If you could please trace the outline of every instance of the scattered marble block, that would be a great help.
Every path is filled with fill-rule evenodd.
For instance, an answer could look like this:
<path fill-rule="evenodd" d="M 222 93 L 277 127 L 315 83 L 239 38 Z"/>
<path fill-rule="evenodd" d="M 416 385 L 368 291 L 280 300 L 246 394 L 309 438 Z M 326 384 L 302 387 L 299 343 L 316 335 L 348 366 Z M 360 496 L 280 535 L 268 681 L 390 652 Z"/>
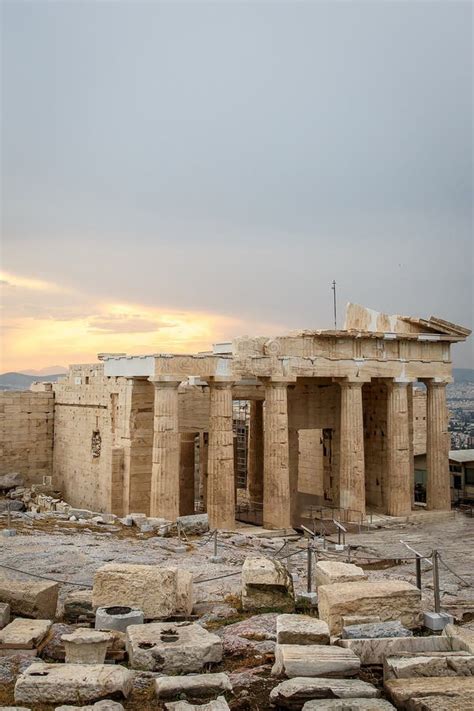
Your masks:
<path fill-rule="evenodd" d="M 303 707 L 303 711 L 390 711 L 395 711 L 395 707 L 388 701 L 381 699 L 352 698 L 347 700 L 337 699 L 314 700 L 306 702 Z"/>
<path fill-rule="evenodd" d="M 461 651 L 459 652 L 435 652 L 416 655 L 401 652 L 395 656 L 384 657 L 384 680 L 400 678 L 410 678 L 423 676 L 436 677 L 474 676 L 474 655 Z"/>
<path fill-rule="evenodd" d="M 9 624 L 10 620 L 10 608 L 9 604 L 5 603 L 0 603 L 0 629 L 2 629 L 7 625 Z"/>
<path fill-rule="evenodd" d="M 74 590 L 65 596 L 64 601 L 63 618 L 67 623 L 94 622 L 94 612 L 92 606 L 92 590 Z"/>
<path fill-rule="evenodd" d="M 433 612 L 424 612 L 423 619 L 425 627 L 433 631 L 441 631 L 449 624 L 453 624 L 454 620 L 453 616 L 443 612 L 439 613 Z"/>
<path fill-rule="evenodd" d="M 155 683 L 156 697 L 161 700 L 166 700 L 183 695 L 193 698 L 203 698 L 225 692 L 232 692 L 232 685 L 227 674 L 223 673 L 204 674 L 183 676 L 163 676 L 156 679 Z"/>
<path fill-rule="evenodd" d="M 65 645 L 65 662 L 71 664 L 104 664 L 106 655 L 107 647 L 112 637 L 105 632 L 85 628 L 83 629 L 79 628 L 70 634 L 65 634 L 61 638 Z"/>
<path fill-rule="evenodd" d="M 122 704 L 111 700 L 103 700 L 91 705 L 81 706 L 63 705 L 56 707 L 55 711 L 124 711 L 124 708 Z"/>
<path fill-rule="evenodd" d="M 371 684 L 358 680 L 298 677 L 283 681 L 270 692 L 270 702 L 278 708 L 294 710 L 300 710 L 307 701 L 318 699 L 341 699 L 366 698 L 377 699 L 381 693 Z"/>
<path fill-rule="evenodd" d="M 250 610 L 273 609 L 290 612 L 294 611 L 295 604 L 293 584 L 292 578 L 287 569 L 280 561 L 263 557 L 255 558 L 247 557 L 242 568 L 242 606 L 244 610 Z"/>
<path fill-rule="evenodd" d="M 333 561 L 319 561 L 315 567 L 315 577 L 316 587 L 337 583 L 341 583 L 357 581 L 363 581 L 367 580 L 367 576 L 361 567 L 353 564 Z"/>
<path fill-rule="evenodd" d="M 187 535 L 200 535 L 209 531 L 209 526 L 208 513 L 198 514 L 177 517 L 176 522 L 177 526 Z"/>
<path fill-rule="evenodd" d="M 400 620 L 403 625 L 410 629 L 419 627 L 421 619 L 421 591 L 415 586 L 402 580 L 385 580 L 381 581 L 372 581 L 337 583 L 329 585 L 323 585 L 318 588 L 319 604 L 319 617 L 327 622 L 332 635 L 340 635 L 342 628 L 342 618 L 348 615 L 369 613 L 378 615 L 382 621 L 392 621 Z"/>
<path fill-rule="evenodd" d="M 36 656 L 37 648 L 45 638 L 52 624 L 51 620 L 44 620 L 20 618 L 16 618 L 3 629 L 0 632 L 0 656 L 10 656 L 20 652 L 25 653 L 26 649 L 32 656 Z"/>
<path fill-rule="evenodd" d="M 165 704 L 165 708 L 169 711 L 230 711 L 229 707 L 224 697 L 221 696 L 216 699 L 205 704 L 194 705 L 184 701 L 171 702 Z"/>
<path fill-rule="evenodd" d="M 128 626 L 142 624 L 144 623 L 144 616 L 143 611 L 136 608 L 121 606 L 103 608 L 101 607 L 96 610 L 95 623 L 96 630 L 112 630 L 125 633 Z"/>
<path fill-rule="evenodd" d="M 199 672 L 205 665 L 221 662 L 223 653 L 222 640 L 218 636 L 207 631 L 199 624 L 182 622 L 184 623 L 154 623 L 128 626 L 126 634 L 126 646 L 131 667 L 135 669 L 161 672 L 165 674 Z"/>
<path fill-rule="evenodd" d="M 127 669 L 119 665 L 89 665 L 67 664 L 51 664 L 36 662 L 31 665 L 18 677 L 14 692 L 15 703 L 40 704 L 87 703 L 113 696 L 117 698 L 127 698 L 131 690 L 133 674 Z"/>
<path fill-rule="evenodd" d="M 474 630 L 469 629 L 452 624 L 448 624 L 443 631 L 442 636 L 448 638 L 453 651 L 466 651 L 474 655 Z"/>
<path fill-rule="evenodd" d="M 272 669 L 272 674 L 276 676 L 284 675 L 290 678 L 295 677 L 349 677 L 354 676 L 360 671 L 360 661 L 356 654 L 350 650 L 335 646 L 317 645 L 287 645 L 277 644 L 275 648 L 275 663 Z"/>
<path fill-rule="evenodd" d="M 193 603 L 192 575 L 187 571 L 173 567 L 159 567 L 155 565 L 142 565 L 109 563 L 103 566 L 95 573 L 93 589 L 93 608 L 103 607 L 126 606 L 138 608 L 143 611 L 145 619 L 158 619 L 178 614 L 191 615 Z"/>
<path fill-rule="evenodd" d="M 342 628 L 342 638 L 347 639 L 365 639 L 395 637 L 408 637 L 413 636 L 412 631 L 403 626 L 399 621 L 383 622 L 353 625 Z"/>
<path fill-rule="evenodd" d="M 392 656 L 400 652 L 409 652 L 413 654 L 421 653 L 442 652 L 451 651 L 451 645 L 449 640 L 440 636 L 418 637 L 413 637 L 403 638 L 352 639 L 341 639 L 337 641 L 337 645 L 350 649 L 359 657 L 362 665 L 382 665 L 385 656 Z"/>
<path fill-rule="evenodd" d="M 278 615 L 277 622 L 277 641 L 279 644 L 312 645 L 320 645 L 329 644 L 329 629 L 325 621 L 306 615 L 286 614 Z"/>
<path fill-rule="evenodd" d="M 28 617 L 40 619 L 55 619 L 58 597 L 59 585 L 48 581 L 36 582 L 29 582 L 14 580 L 0 579 L 0 602 L 10 604 L 11 615 L 22 617 Z"/>
<path fill-rule="evenodd" d="M 416 678 L 398 679 L 387 680 L 384 684 L 385 689 L 397 709 L 410 709 L 414 699 L 427 696 L 449 697 L 457 701 L 459 710 L 464 709 L 468 709 L 472 701 L 472 697 L 474 693 L 474 677 L 414 677 Z"/>

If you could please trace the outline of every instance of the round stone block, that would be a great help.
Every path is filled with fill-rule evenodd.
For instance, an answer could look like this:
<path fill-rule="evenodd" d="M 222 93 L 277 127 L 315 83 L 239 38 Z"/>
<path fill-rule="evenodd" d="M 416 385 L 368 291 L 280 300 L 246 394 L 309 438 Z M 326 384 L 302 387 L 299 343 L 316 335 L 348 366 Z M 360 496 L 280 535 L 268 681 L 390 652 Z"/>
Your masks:
<path fill-rule="evenodd" d="M 129 625 L 139 625 L 144 623 L 144 615 L 141 609 L 124 606 L 100 607 L 96 609 L 95 628 L 101 630 L 116 630 L 124 632 Z"/>

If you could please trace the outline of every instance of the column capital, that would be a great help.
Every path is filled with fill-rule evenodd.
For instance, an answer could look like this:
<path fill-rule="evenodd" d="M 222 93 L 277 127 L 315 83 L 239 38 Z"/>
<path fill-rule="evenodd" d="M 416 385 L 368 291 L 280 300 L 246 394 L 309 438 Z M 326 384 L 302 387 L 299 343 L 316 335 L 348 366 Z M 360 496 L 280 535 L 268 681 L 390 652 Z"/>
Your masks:
<path fill-rule="evenodd" d="M 171 375 L 169 376 L 155 376 L 157 377 L 152 376 L 147 379 L 153 383 L 155 387 L 178 387 L 183 381 L 183 379 L 177 376 Z"/>
<path fill-rule="evenodd" d="M 209 387 L 220 388 L 224 389 L 225 388 L 232 388 L 235 383 L 235 379 L 231 377 L 224 376 L 216 377 L 210 377 L 206 378 L 207 384 Z"/>
<path fill-rule="evenodd" d="M 348 388 L 355 389 L 359 387 L 361 388 L 366 382 L 370 382 L 370 380 L 356 380 L 333 378 L 333 382 L 337 383 L 342 388 Z"/>
<path fill-rule="evenodd" d="M 433 377 L 435 378 L 426 378 L 421 381 L 428 387 L 444 387 L 453 382 L 453 378 L 439 378 Z"/>
<path fill-rule="evenodd" d="M 273 377 L 265 378 L 260 378 L 265 386 L 278 387 L 285 387 L 291 385 L 295 385 L 297 380 L 296 376 L 277 376 Z"/>

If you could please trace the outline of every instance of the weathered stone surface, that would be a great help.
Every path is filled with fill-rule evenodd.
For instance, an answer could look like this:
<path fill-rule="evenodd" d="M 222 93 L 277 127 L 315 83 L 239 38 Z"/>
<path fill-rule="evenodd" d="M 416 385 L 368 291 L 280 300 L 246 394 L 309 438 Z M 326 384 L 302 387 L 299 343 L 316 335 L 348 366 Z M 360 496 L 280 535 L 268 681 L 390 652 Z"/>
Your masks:
<path fill-rule="evenodd" d="M 351 639 L 366 639 L 396 637 L 408 637 L 413 636 L 412 631 L 401 625 L 400 621 L 395 621 L 391 622 L 384 622 L 353 625 L 342 628 L 342 638 Z"/>
<path fill-rule="evenodd" d="M 105 661 L 107 647 L 111 639 L 110 635 L 104 632 L 83 628 L 78 628 L 72 633 L 63 635 L 62 640 L 65 644 L 65 653 L 66 663 L 71 664 L 103 664 Z"/>
<path fill-rule="evenodd" d="M 0 490 L 4 491 L 15 488 L 15 487 L 24 485 L 24 477 L 19 473 L 13 472 L 1 475 L 0 476 Z"/>
<path fill-rule="evenodd" d="M 27 707 L 11 706 L 4 706 L 0 707 L 2 710 L 3 711 L 30 711 L 30 709 L 25 708 Z"/>
<path fill-rule="evenodd" d="M 219 693 L 232 691 L 232 685 L 227 674 L 223 673 L 204 674 L 183 676 L 164 676 L 156 679 L 155 686 L 156 694 L 157 698 L 167 700 L 183 694 L 191 698 L 204 698 Z"/>
<path fill-rule="evenodd" d="M 375 615 L 347 615 L 342 617 L 342 623 L 343 627 L 355 625 L 367 624 L 372 623 L 377 623 L 381 622 L 380 616 Z"/>
<path fill-rule="evenodd" d="M 207 664 L 220 662 L 222 658 L 222 641 L 218 636 L 209 632 L 198 624 L 185 623 L 153 623 L 142 625 L 132 625 L 127 628 L 126 639 L 126 645 L 131 668 L 152 671 L 158 671 L 166 674 L 177 673 L 198 672 Z"/>
<path fill-rule="evenodd" d="M 17 680 L 14 694 L 15 702 L 30 704 L 53 704 L 87 702 L 99 700 L 112 696 L 118 698 L 127 697 L 130 691 L 132 682 L 132 673 L 122 666 L 106 665 L 49 664 L 37 662 L 28 667 Z"/>
<path fill-rule="evenodd" d="M 16 511 L 16 512 L 25 510 L 25 505 L 22 501 L 18 500 L 0 500 L 0 513 L 8 512 L 8 510 L 12 512 Z"/>
<path fill-rule="evenodd" d="M 260 615 L 255 615 L 243 621 L 222 627 L 217 632 L 223 643 L 223 650 L 225 655 L 235 657 L 247 656 L 251 655 L 274 654 L 276 635 L 276 623 L 278 615 L 275 613 L 265 613 Z"/>
<path fill-rule="evenodd" d="M 315 575 L 316 587 L 329 584 L 350 582 L 355 581 L 363 581 L 367 580 L 367 576 L 361 567 L 353 564 L 334 561 L 319 561 L 315 567 Z"/>
<path fill-rule="evenodd" d="M 124 708 L 122 704 L 111 700 L 103 700 L 91 705 L 81 706 L 62 705 L 58 707 L 57 706 L 55 711 L 124 711 Z"/>
<path fill-rule="evenodd" d="M 277 642 L 280 644 L 291 644 L 300 645 L 329 644 L 329 629 L 327 623 L 322 620 L 306 615 L 281 614 L 277 618 Z"/>
<path fill-rule="evenodd" d="M 57 583 L 52 583 L 47 581 L 35 582 L 30 582 L 15 580 L 9 580 L 1 578 L 0 581 L 0 602 L 9 604 L 12 615 L 42 619 L 54 618 L 56 614 L 59 586 Z"/>
<path fill-rule="evenodd" d="M 285 566 L 279 561 L 268 558 L 249 558 L 245 560 L 242 570 L 242 605 L 244 610 L 273 609 L 290 612 L 294 610 L 294 594 L 292 578 Z"/>
<path fill-rule="evenodd" d="M 421 594 L 419 589 L 407 582 L 395 580 L 384 580 L 381 581 L 338 583 L 318 587 L 319 603 L 318 607 L 320 618 L 326 621 L 333 635 L 340 634 L 342 627 L 342 617 L 348 615 L 369 613 L 379 615 L 382 621 L 398 620 L 409 629 L 419 627 L 421 616 L 421 610 L 420 606 Z"/>
<path fill-rule="evenodd" d="M 76 622 L 94 621 L 94 612 L 92 606 L 92 590 L 74 590 L 67 594 L 64 599 L 64 605 L 63 616 L 65 621 L 73 623 Z"/>
<path fill-rule="evenodd" d="M 206 627 L 206 623 L 223 620 L 235 617 L 239 614 L 237 609 L 228 603 L 208 602 L 201 602 L 195 604 L 193 608 L 193 614 L 200 617 L 199 622 Z"/>
<path fill-rule="evenodd" d="M 474 655 L 474 631 L 465 627 L 461 627 L 453 624 L 448 624 L 443 631 L 443 636 L 447 637 L 450 641 L 451 646 L 454 651 L 466 651 Z"/>
<path fill-rule="evenodd" d="M 407 708 L 411 711 L 474 711 L 474 701 L 470 701 L 466 698 L 462 698 L 462 708 L 460 705 L 460 700 L 456 697 L 450 697 L 438 695 L 432 695 L 434 696 L 421 697 L 409 700 Z"/>
<path fill-rule="evenodd" d="M 289 680 L 285 680 L 273 689 L 270 694 L 270 701 L 279 708 L 294 710 L 302 709 L 306 701 L 317 699 L 341 699 L 364 698 L 376 698 L 380 696 L 379 692 L 373 685 L 357 680 L 298 677 Z"/>
<path fill-rule="evenodd" d="M 198 535 L 206 533 L 209 529 L 209 522 L 207 513 L 202 514 L 197 514 L 177 517 L 176 522 L 177 524 L 184 533 L 188 535 Z"/>
<path fill-rule="evenodd" d="M 94 576 L 93 597 L 93 608 L 101 607 L 124 606 L 136 607 L 142 610 L 146 619 L 157 619 L 170 616 L 177 613 L 190 614 L 193 606 L 192 591 L 192 576 L 189 572 L 172 567 L 166 568 L 144 565 L 115 564 L 111 563 L 105 565 L 98 570 Z"/>
<path fill-rule="evenodd" d="M 471 655 L 467 652 L 446 652 L 420 655 L 404 654 L 400 653 L 398 656 L 386 657 L 384 661 L 384 680 L 399 678 L 451 676 L 474 676 L 474 655 Z"/>
<path fill-rule="evenodd" d="M 417 677 L 419 678 L 401 679 L 394 679 L 386 681 L 384 685 L 389 696 L 398 709 L 410 709 L 411 702 L 417 698 L 431 696 L 451 697 L 456 699 L 460 709 L 465 709 L 469 707 L 464 704 L 471 703 L 474 692 L 474 677 L 459 677 L 455 678 L 447 677 Z"/>
<path fill-rule="evenodd" d="M 2 629 L 7 625 L 9 624 L 10 620 L 10 608 L 9 604 L 5 603 L 0 603 L 0 629 Z"/>
<path fill-rule="evenodd" d="M 217 699 L 209 702 L 210 703 L 196 705 L 183 701 L 172 702 L 165 704 L 165 708 L 170 711 L 229 711 L 229 707 L 224 697 L 218 697 Z"/>
<path fill-rule="evenodd" d="M 142 610 L 126 606 L 115 606 L 111 607 L 101 607 L 96 609 L 95 626 L 96 630 L 110 630 L 119 631 L 124 633 L 129 625 L 143 624 L 144 620 L 144 615 Z"/>
<path fill-rule="evenodd" d="M 314 700 L 306 702 L 302 711 L 391 711 L 395 711 L 395 707 L 388 701 L 381 699 L 376 699 L 352 698 L 350 699 Z"/>
<path fill-rule="evenodd" d="M 48 620 L 40 620 L 34 619 L 16 618 L 3 629 L 0 632 L 0 650 L 17 649 L 33 649 L 38 646 L 48 633 L 52 623 Z"/>
<path fill-rule="evenodd" d="M 276 676 L 284 675 L 290 678 L 299 677 L 348 677 L 356 675 L 360 668 L 360 660 L 352 651 L 335 646 L 317 645 L 285 645 L 277 644 L 275 650 L 275 663 L 272 669 L 272 674 Z"/>
<path fill-rule="evenodd" d="M 336 645 L 351 649 L 360 659 L 362 665 L 379 665 L 383 664 L 384 657 L 394 655 L 400 652 L 422 653 L 441 652 L 446 652 L 451 651 L 451 646 L 448 639 L 440 636 L 431 636 L 427 637 L 387 638 L 352 640 L 338 640 Z"/>

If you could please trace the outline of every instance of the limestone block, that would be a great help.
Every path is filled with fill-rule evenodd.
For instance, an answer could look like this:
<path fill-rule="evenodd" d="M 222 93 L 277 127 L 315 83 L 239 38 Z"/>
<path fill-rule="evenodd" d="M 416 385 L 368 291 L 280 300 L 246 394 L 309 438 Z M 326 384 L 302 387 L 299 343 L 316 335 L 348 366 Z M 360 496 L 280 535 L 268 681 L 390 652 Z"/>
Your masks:
<path fill-rule="evenodd" d="M 5 491 L 20 486 L 24 486 L 24 479 L 22 474 L 15 472 L 0 475 L 0 490 Z"/>
<path fill-rule="evenodd" d="M 393 637 L 410 637 L 414 634 L 397 620 L 392 622 L 383 622 L 363 624 L 353 625 L 342 628 L 342 638 L 353 639 L 367 639 Z"/>
<path fill-rule="evenodd" d="M 381 622 L 380 617 L 375 615 L 348 615 L 342 617 L 342 623 L 343 627 L 345 627 L 353 625 L 357 625 Z"/>
<path fill-rule="evenodd" d="M 223 673 L 211 673 L 207 674 L 203 674 L 183 676 L 164 676 L 157 678 L 155 682 L 156 698 L 164 700 L 171 699 L 183 694 L 192 698 L 197 698 L 206 697 L 224 692 L 232 692 L 232 685 L 227 674 Z"/>
<path fill-rule="evenodd" d="M 54 618 L 56 614 L 59 586 L 57 583 L 52 583 L 47 581 L 37 582 L 29 582 L 14 580 L 0 579 L 0 602 L 9 604 L 12 615 L 42 619 Z"/>
<path fill-rule="evenodd" d="M 315 575 L 316 587 L 323 585 L 356 581 L 363 581 L 367 580 L 367 576 L 364 572 L 362 568 L 356 565 L 352 564 L 333 561 L 319 561 L 315 567 Z"/>
<path fill-rule="evenodd" d="M 384 680 L 399 678 L 410 678 L 423 676 L 436 677 L 440 676 L 444 677 L 463 676 L 474 676 L 474 656 L 466 652 L 448 652 L 444 653 L 421 654 L 415 656 L 409 653 L 399 653 L 399 655 L 391 657 L 385 657 L 384 662 Z"/>
<path fill-rule="evenodd" d="M 19 677 L 16 683 L 14 693 L 15 702 L 31 704 L 42 704 L 83 703 L 103 699 L 109 696 L 122 697 L 126 698 L 130 694 L 132 683 L 132 673 L 124 667 L 116 665 L 49 664 L 40 662 L 36 662 L 29 666 Z"/>
<path fill-rule="evenodd" d="M 408 709 L 412 708 L 412 701 L 418 698 L 428 696 L 446 696 L 457 700 L 459 710 L 470 708 L 467 704 L 472 702 L 472 696 L 474 693 L 474 677 L 416 677 L 418 678 L 400 679 L 394 679 L 386 681 L 384 685 L 389 696 L 398 709 Z"/>
<path fill-rule="evenodd" d="M 66 663 L 73 664 L 103 664 L 105 661 L 107 647 L 111 640 L 111 635 L 95 630 L 77 628 L 72 634 L 64 634 L 61 638 L 65 645 L 65 657 Z"/>
<path fill-rule="evenodd" d="M 273 705 L 283 709 L 298 710 L 302 708 L 307 701 L 318 699 L 341 699 L 364 698 L 378 698 L 381 694 L 373 685 L 358 680 L 297 677 L 283 682 L 271 690 L 270 700 Z"/>
<path fill-rule="evenodd" d="M 244 610 L 271 609 L 285 610 L 289 612 L 294 611 L 294 594 L 292 578 L 285 566 L 279 561 L 265 557 L 255 558 L 248 558 L 244 561 L 242 571 L 242 605 Z"/>
<path fill-rule="evenodd" d="M 153 623 L 142 625 L 132 625 L 127 628 L 126 637 L 126 646 L 131 667 L 148 671 L 158 671 L 165 674 L 198 672 L 207 664 L 221 662 L 223 653 L 222 642 L 218 636 L 209 632 L 198 624 L 182 622 L 184 623 Z"/>
<path fill-rule="evenodd" d="M 221 696 L 216 699 L 205 704 L 196 705 L 183 701 L 172 702 L 165 704 L 165 708 L 170 711 L 230 711 L 229 707 L 224 697 Z"/>
<path fill-rule="evenodd" d="M 452 624 L 448 624 L 443 631 L 443 635 L 449 639 L 451 647 L 454 651 L 466 651 L 474 655 L 474 630 L 465 628 Z"/>
<path fill-rule="evenodd" d="M 192 595 L 192 576 L 189 572 L 172 567 L 167 568 L 148 565 L 116 564 L 111 563 L 103 566 L 97 571 L 94 577 L 93 596 L 93 608 L 102 607 L 125 606 L 136 607 L 142 610 L 146 619 L 157 619 L 170 616 L 177 613 L 186 614 L 191 614 L 193 604 Z"/>
<path fill-rule="evenodd" d="M 0 603 L 0 629 L 2 629 L 7 625 L 9 624 L 10 620 L 10 608 L 9 604 L 5 603 Z"/>
<path fill-rule="evenodd" d="M 92 606 L 92 590 L 74 590 L 65 596 L 63 606 L 63 616 L 65 621 L 72 623 L 77 622 L 90 621 L 94 621 L 94 614 Z"/>
<path fill-rule="evenodd" d="M 95 704 L 83 706 L 62 705 L 58 707 L 57 706 L 55 711 L 124 711 L 124 708 L 122 704 L 111 700 L 103 700 L 95 703 Z"/>
<path fill-rule="evenodd" d="M 283 614 L 277 617 L 277 641 L 279 644 L 310 645 L 314 645 L 329 644 L 329 629 L 325 621 L 307 615 Z"/>
<path fill-rule="evenodd" d="M 348 677 L 356 675 L 360 668 L 360 661 L 356 654 L 350 650 L 335 646 L 315 645 L 287 645 L 277 644 L 275 648 L 275 663 L 272 669 L 272 674 L 276 676 L 284 675 L 289 678 L 298 677 Z"/>
<path fill-rule="evenodd" d="M 395 707 L 388 701 L 381 699 L 350 698 L 352 699 L 315 700 L 306 702 L 303 707 L 303 711 L 390 711 L 395 711 Z"/>
<path fill-rule="evenodd" d="M 461 711 L 458 698 L 436 695 L 423 697 L 411 699 L 408 703 L 409 711 Z M 474 711 L 474 702 L 466 699 L 462 703 L 462 711 Z"/>
<path fill-rule="evenodd" d="M 181 528 L 182 531 L 188 535 L 200 535 L 209 531 L 209 526 L 208 513 L 198 514 L 177 517 L 176 524 Z"/>
<path fill-rule="evenodd" d="M 451 651 L 451 647 L 450 642 L 447 638 L 439 636 L 430 636 L 428 637 L 386 638 L 355 640 L 357 639 L 342 639 L 337 641 L 337 645 L 351 649 L 360 659 L 362 665 L 382 665 L 385 656 L 391 656 L 395 655 L 399 652 L 423 653 L 440 652 L 446 652 Z"/>
<path fill-rule="evenodd" d="M 415 628 L 420 625 L 421 613 L 421 594 L 419 589 L 407 582 L 395 580 L 338 583 L 320 586 L 318 590 L 319 602 L 319 616 L 328 623 L 331 634 L 336 635 L 340 634 L 342 627 L 342 617 L 348 615 L 369 613 L 378 615 L 382 621 L 399 620 L 409 629 Z"/>
<path fill-rule="evenodd" d="M 133 608 L 125 606 L 104 607 L 97 608 L 95 620 L 95 629 L 100 630 L 113 630 L 124 633 L 129 625 L 143 624 L 144 620 L 143 612 L 137 608 Z"/>
<path fill-rule="evenodd" d="M 16 618 L 3 629 L 0 632 L 0 650 L 4 650 L 13 649 L 17 650 L 22 649 L 33 649 L 39 645 L 46 636 L 52 624 L 50 620 L 40 620 L 34 619 Z"/>

